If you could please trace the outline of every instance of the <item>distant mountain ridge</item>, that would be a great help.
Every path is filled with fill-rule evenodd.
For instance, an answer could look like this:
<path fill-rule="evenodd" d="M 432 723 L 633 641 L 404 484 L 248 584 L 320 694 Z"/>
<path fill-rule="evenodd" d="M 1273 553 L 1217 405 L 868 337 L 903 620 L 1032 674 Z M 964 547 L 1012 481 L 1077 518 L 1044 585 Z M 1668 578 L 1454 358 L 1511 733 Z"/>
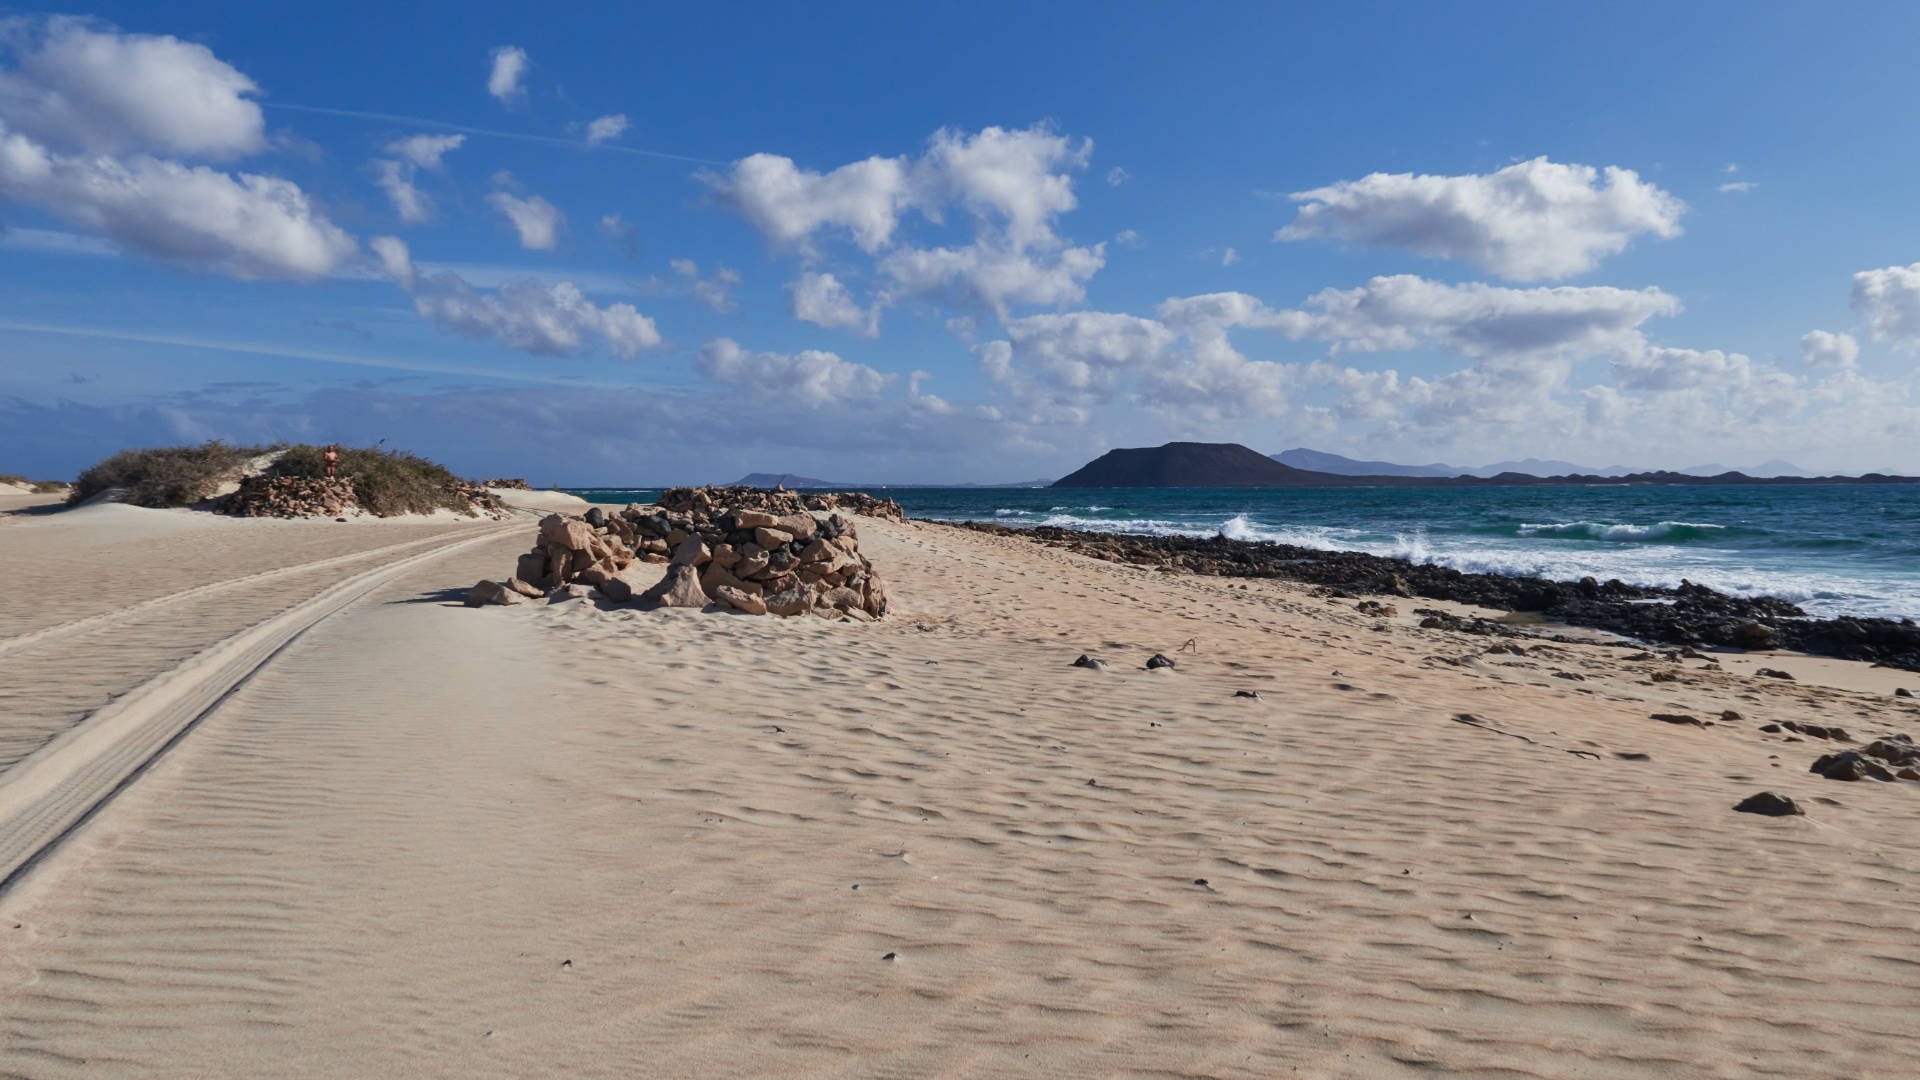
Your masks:
<path fill-rule="evenodd" d="M 1575 473 L 1545 476 L 1509 471 L 1490 476 L 1349 475 L 1300 469 L 1237 444 L 1171 442 L 1161 446 L 1112 450 L 1051 485 L 1055 487 L 1288 487 L 1367 486 L 1412 487 L 1542 486 L 1609 483 L 1630 484 L 1781 484 L 1827 482 L 1872 483 L 1915 483 L 1919 478 L 1871 473 L 1858 477 L 1755 477 L 1732 471 L 1706 477 L 1677 471 L 1647 471 L 1613 475 Z"/>
<path fill-rule="evenodd" d="M 1348 476 L 1482 477 L 1489 478 L 1506 473 L 1517 473 L 1539 477 L 1574 475 L 1617 477 L 1668 470 L 1647 470 L 1618 465 L 1593 467 L 1560 460 L 1531 458 L 1505 461 L 1477 467 L 1465 467 L 1439 463 L 1423 465 L 1403 465 L 1384 461 L 1358 460 L 1340 455 L 1302 447 L 1270 455 L 1276 461 L 1301 469 Z M 1810 474 L 1787 460 L 1775 459 L 1740 471 L 1720 464 L 1698 465 L 1672 471 L 1693 476 L 1714 476 L 1738 471 L 1751 478 L 1802 477 Z"/>
<path fill-rule="evenodd" d="M 878 484 L 832 481 L 792 474 L 781 474 L 754 472 L 746 475 L 731 485 L 764 488 L 783 486 L 789 489 L 827 490 L 840 491 L 878 489 L 897 487 L 956 488 L 1046 488 L 1053 483 L 1048 478 L 996 484 L 986 483 L 924 484 Z"/>

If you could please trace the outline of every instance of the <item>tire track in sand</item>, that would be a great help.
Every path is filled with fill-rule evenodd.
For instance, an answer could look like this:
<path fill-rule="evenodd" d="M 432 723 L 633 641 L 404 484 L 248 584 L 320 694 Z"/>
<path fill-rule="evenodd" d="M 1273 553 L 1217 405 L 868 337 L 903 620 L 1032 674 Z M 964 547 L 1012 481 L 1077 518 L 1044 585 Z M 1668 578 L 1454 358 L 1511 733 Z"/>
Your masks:
<path fill-rule="evenodd" d="M 346 578 L 273 617 L 229 637 L 110 703 L 0 774 L 0 894 L 10 888 L 41 859 L 191 729 L 197 721 L 301 634 L 414 566 L 499 537 L 512 528 L 503 526 L 445 541 L 432 548 Z"/>

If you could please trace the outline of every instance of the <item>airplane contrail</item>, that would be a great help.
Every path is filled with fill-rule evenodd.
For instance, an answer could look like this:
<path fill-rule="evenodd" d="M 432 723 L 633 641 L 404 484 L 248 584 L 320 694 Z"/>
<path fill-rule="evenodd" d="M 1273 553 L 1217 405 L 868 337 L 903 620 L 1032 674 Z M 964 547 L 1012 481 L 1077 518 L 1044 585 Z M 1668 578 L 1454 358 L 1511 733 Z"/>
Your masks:
<path fill-rule="evenodd" d="M 422 126 L 465 134 L 514 140 L 584 150 L 607 151 L 637 156 L 715 166 L 728 164 L 727 162 L 637 148 L 610 143 L 590 143 L 583 140 L 480 128 L 424 118 L 376 112 L 277 102 L 259 102 L 263 107 L 317 114 Z"/>

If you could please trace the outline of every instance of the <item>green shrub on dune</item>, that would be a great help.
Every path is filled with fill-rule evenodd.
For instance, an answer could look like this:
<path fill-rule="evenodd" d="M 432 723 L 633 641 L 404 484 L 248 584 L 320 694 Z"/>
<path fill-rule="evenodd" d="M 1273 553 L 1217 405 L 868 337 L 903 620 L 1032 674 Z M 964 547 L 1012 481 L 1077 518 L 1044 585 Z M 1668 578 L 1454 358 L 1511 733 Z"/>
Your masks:
<path fill-rule="evenodd" d="M 120 451 L 80 473 L 67 499 L 75 505 L 111 488 L 126 489 L 126 501 L 137 506 L 156 508 L 192 505 L 212 495 L 222 481 L 237 476 L 251 459 L 277 448 L 273 447 L 239 447 L 216 440 L 199 445 Z"/>
<path fill-rule="evenodd" d="M 265 475 L 281 477 L 325 477 L 324 447 L 313 445 L 236 446 L 215 440 L 198 446 L 169 447 L 120 451 L 82 472 L 67 499 L 74 505 L 110 488 L 125 489 L 127 502 L 147 508 L 191 506 L 213 496 L 222 484 L 239 480 L 253 460 L 267 454 L 278 454 Z M 359 507 L 380 517 L 411 513 L 429 513 L 442 507 L 470 513 L 474 488 L 443 466 L 406 451 L 338 447 L 337 475 L 352 481 Z"/>
<path fill-rule="evenodd" d="M 337 475 L 352 479 L 359 504 L 367 511 L 382 517 L 408 513 L 427 513 L 443 508 L 466 511 L 471 503 L 461 488 L 462 480 L 445 467 L 407 451 L 339 448 Z M 270 471 L 272 475 L 304 477 L 325 476 L 324 447 L 301 444 L 289 447 Z"/>

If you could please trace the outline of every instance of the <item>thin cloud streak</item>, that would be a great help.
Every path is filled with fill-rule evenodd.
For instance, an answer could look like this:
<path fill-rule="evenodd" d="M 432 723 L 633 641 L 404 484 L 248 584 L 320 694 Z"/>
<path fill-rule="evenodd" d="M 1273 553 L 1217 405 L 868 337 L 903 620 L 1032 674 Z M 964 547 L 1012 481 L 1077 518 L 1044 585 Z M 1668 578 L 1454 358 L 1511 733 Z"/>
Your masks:
<path fill-rule="evenodd" d="M 383 369 L 570 387 L 614 390 L 637 389 L 659 390 L 663 387 L 654 384 L 614 382 L 463 367 L 392 358 L 359 356 L 265 344 L 221 341 L 164 334 L 0 320 L 0 330 L 156 344 Z"/>
<path fill-rule="evenodd" d="M 594 144 L 585 140 L 479 128 L 424 118 L 376 112 L 277 102 L 259 102 L 263 107 L 325 115 L 423 126 L 471 135 L 498 138 L 584 150 L 609 152 L 713 166 L 724 165 L 728 162 L 605 143 Z"/>

